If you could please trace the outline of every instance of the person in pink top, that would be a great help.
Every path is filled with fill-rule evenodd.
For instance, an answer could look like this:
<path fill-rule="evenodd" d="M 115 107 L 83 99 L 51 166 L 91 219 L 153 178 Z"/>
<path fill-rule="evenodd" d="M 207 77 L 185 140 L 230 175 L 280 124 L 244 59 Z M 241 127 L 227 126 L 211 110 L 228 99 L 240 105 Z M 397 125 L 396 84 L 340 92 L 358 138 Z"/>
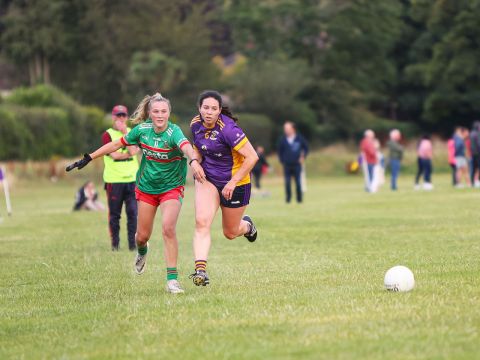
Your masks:
<path fill-rule="evenodd" d="M 368 129 L 364 132 L 364 137 L 361 142 L 360 145 L 361 158 L 365 174 L 366 180 L 366 191 L 368 192 L 372 191 L 371 186 L 373 182 L 374 168 L 377 163 L 377 152 L 374 143 L 375 138 L 375 134 L 372 130 Z"/>
<path fill-rule="evenodd" d="M 419 180 L 423 173 L 423 190 L 432 190 L 433 186 L 431 182 L 432 164 L 433 150 L 432 143 L 429 135 L 424 135 L 420 141 L 417 148 L 417 154 L 418 158 L 417 160 L 418 164 L 418 168 L 415 180 L 415 190 L 421 189 L 420 188 Z"/>

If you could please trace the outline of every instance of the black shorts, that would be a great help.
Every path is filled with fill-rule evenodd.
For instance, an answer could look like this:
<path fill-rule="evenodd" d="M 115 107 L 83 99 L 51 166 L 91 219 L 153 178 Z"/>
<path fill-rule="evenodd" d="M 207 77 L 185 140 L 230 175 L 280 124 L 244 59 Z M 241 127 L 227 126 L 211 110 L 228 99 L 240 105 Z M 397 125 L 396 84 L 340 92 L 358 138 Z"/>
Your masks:
<path fill-rule="evenodd" d="M 223 187 L 216 186 L 219 193 L 221 206 L 229 208 L 237 208 L 248 205 L 249 203 L 251 192 L 251 183 L 246 184 L 235 187 L 233 192 L 232 197 L 229 201 L 222 195 L 222 191 Z"/>

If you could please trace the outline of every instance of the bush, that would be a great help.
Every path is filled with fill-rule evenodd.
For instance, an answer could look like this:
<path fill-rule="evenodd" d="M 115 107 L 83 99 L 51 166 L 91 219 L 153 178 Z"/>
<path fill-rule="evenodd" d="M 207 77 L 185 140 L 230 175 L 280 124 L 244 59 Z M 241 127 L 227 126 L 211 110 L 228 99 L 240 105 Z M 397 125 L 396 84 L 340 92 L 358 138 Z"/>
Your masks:
<path fill-rule="evenodd" d="M 15 113 L 12 109 L 8 109 L 4 106 L 0 105 L 0 160 L 13 159 L 22 159 L 24 154 L 28 151 L 28 145 L 33 143 L 33 137 L 31 132 L 24 128 L 22 123 L 18 121 Z"/>
<path fill-rule="evenodd" d="M 252 145 L 255 147 L 259 145 L 263 146 L 267 152 L 271 151 L 274 146 L 274 142 L 272 145 L 272 135 L 274 131 L 274 125 L 272 121 L 267 116 L 258 114 L 244 113 L 239 113 L 234 115 L 239 118 L 238 124 L 244 131 Z"/>
<path fill-rule="evenodd" d="M 43 85 L 30 88 L 18 88 L 0 104 L 0 160 L 25 160 L 29 159 L 40 160 L 48 159 L 54 156 L 77 156 L 81 153 L 93 150 L 101 144 L 100 135 L 106 127 L 104 113 L 100 108 L 82 106 L 55 87 Z"/>
<path fill-rule="evenodd" d="M 49 85 L 39 85 L 32 87 L 20 87 L 15 89 L 10 96 L 5 99 L 5 104 L 13 104 L 28 107 L 52 107 L 71 108 L 79 105 L 75 101 L 56 87 Z"/>

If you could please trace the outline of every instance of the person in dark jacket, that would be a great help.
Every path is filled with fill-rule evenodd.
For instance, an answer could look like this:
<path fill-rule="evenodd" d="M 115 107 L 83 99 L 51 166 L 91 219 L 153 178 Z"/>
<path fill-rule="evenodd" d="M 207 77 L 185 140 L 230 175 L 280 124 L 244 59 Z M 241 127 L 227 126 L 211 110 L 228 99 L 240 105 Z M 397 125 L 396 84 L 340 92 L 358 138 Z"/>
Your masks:
<path fill-rule="evenodd" d="M 296 188 L 296 198 L 298 203 L 302 202 L 302 197 L 301 176 L 302 166 L 308 153 L 308 145 L 305 139 L 301 135 L 297 134 L 296 128 L 294 123 L 288 120 L 284 125 L 284 136 L 282 136 L 278 143 L 278 153 L 279 159 L 283 166 L 284 170 L 286 197 L 286 201 L 288 204 L 291 200 L 291 178 L 294 177 Z"/>

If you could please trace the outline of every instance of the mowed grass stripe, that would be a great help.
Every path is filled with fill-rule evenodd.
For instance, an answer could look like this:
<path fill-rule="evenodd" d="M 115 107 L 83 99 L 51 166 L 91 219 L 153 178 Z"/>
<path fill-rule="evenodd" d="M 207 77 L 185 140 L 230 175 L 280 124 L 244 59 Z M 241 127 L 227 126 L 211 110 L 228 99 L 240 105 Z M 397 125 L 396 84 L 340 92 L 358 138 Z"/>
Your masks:
<path fill-rule="evenodd" d="M 360 178 L 332 178 L 310 179 L 305 204 L 284 204 L 282 183 L 275 179 L 264 182 L 272 196 L 254 198 L 248 211 L 259 229 L 259 240 L 251 245 L 244 237 L 231 241 L 223 239 L 218 216 L 212 231 L 213 244 L 208 266 L 211 286 L 196 288 L 187 277 L 193 269 L 191 242 L 194 223 L 192 189 L 188 188 L 178 227 L 180 246 L 179 273 L 187 294 L 175 297 L 164 292 L 165 274 L 159 216 L 156 223 L 145 275 L 137 276 L 132 272 L 133 254 L 126 250 L 125 226 L 122 222 L 121 252 L 112 254 L 109 247 L 105 213 L 70 213 L 76 186 L 64 183 L 19 184 L 12 191 L 14 214 L 0 225 L 0 358 L 95 358 L 99 359 L 138 358 L 232 358 L 236 359 L 323 358 L 413 359 L 422 358 L 476 358 L 478 349 L 480 320 L 479 305 L 480 245 L 478 238 L 478 206 L 480 191 L 470 189 L 453 190 L 446 175 L 436 177 L 434 192 L 414 192 L 410 179 L 402 178 L 399 192 L 393 193 L 386 188 L 374 195 L 363 193 Z M 417 285 L 412 293 L 394 294 L 383 291 L 383 275 L 388 268 L 399 263 L 408 266 L 415 274 Z"/>

